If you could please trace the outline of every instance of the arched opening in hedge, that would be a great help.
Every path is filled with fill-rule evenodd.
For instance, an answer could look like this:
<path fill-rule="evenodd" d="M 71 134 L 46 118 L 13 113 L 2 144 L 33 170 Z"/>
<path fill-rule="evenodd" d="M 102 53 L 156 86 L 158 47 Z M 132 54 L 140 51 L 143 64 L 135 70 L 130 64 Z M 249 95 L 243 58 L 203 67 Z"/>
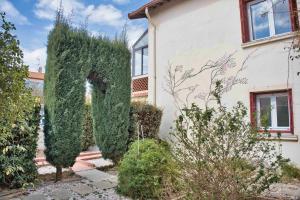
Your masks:
<path fill-rule="evenodd" d="M 131 80 L 130 71 L 130 52 L 127 47 L 125 39 L 118 39 L 112 40 L 100 37 L 92 37 L 84 30 L 71 27 L 65 19 L 58 15 L 54 28 L 50 33 L 48 37 L 47 56 L 44 91 L 45 95 L 45 125 L 44 129 L 46 150 L 45 151 L 47 161 L 57 167 L 57 179 L 60 179 L 62 168 L 71 166 L 74 164 L 76 156 L 80 153 L 80 136 L 82 132 L 83 126 L 82 127 L 85 99 L 85 81 L 88 80 L 92 85 L 92 105 L 93 127 L 97 145 L 101 151 L 104 158 L 109 158 L 117 162 L 125 151 L 127 146 L 130 100 L 130 84 Z"/>

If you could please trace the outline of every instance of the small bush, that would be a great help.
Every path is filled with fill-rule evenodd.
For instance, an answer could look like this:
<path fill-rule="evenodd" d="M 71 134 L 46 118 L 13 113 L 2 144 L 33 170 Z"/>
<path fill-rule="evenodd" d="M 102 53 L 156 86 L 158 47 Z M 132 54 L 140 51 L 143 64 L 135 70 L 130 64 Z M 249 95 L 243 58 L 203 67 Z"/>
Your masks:
<path fill-rule="evenodd" d="M 282 171 L 282 178 L 285 182 L 285 180 L 288 181 L 292 179 L 296 179 L 300 180 L 300 168 L 299 168 L 295 165 L 290 163 L 287 163 L 283 164 L 283 165 L 281 169 Z"/>
<path fill-rule="evenodd" d="M 118 175 L 119 179 L 118 192 L 124 195 L 128 196 L 132 198 L 145 199 L 162 199 L 169 194 L 170 189 L 175 181 L 174 177 L 176 177 L 177 171 L 176 165 L 173 160 L 170 153 L 169 147 L 152 139 L 144 139 L 146 140 L 137 141 L 132 144 L 129 150 L 125 155 L 118 169 L 119 173 Z"/>
<path fill-rule="evenodd" d="M 140 130 L 140 134 L 142 130 L 144 138 L 151 138 L 158 139 L 158 134 L 162 116 L 162 110 L 152 105 L 141 102 L 134 102 L 131 105 L 130 112 L 130 116 L 129 137 L 129 143 L 133 141 L 137 138 L 137 128 L 141 129 Z"/>
<path fill-rule="evenodd" d="M 84 121 L 83 133 L 81 136 L 81 147 L 83 151 L 85 151 L 91 146 L 95 145 L 95 141 L 93 131 L 93 122 L 91 112 L 91 106 L 90 104 L 86 104 L 85 106 Z"/>
<path fill-rule="evenodd" d="M 35 164 L 33 160 L 35 158 L 37 145 L 38 133 L 40 118 L 40 106 L 37 102 L 32 111 L 27 112 L 26 118 L 22 120 L 16 121 L 11 130 L 10 136 L 1 141 L 0 148 L 0 182 L 1 184 L 12 188 L 25 186 L 30 183 L 34 182 L 37 176 L 37 169 Z"/>

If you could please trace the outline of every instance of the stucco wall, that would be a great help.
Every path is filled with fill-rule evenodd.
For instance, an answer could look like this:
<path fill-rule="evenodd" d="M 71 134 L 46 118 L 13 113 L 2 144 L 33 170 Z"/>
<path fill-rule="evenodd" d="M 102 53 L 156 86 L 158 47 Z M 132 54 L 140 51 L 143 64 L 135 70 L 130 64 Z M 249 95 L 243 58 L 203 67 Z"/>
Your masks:
<path fill-rule="evenodd" d="M 300 69 L 300 61 L 290 62 L 289 83 L 287 87 L 288 67 L 288 55 L 285 49 L 291 40 L 289 38 L 244 48 L 242 45 L 239 4 L 239 0 L 192 0 L 182 1 L 178 0 L 168 4 L 150 13 L 153 21 L 156 26 L 156 89 L 157 93 L 156 98 L 156 104 L 163 109 L 164 112 L 160 131 L 161 137 L 166 138 L 176 116 L 176 109 L 173 103 L 173 99 L 165 90 L 167 86 L 166 81 L 167 72 L 169 64 L 176 65 L 183 65 L 185 69 L 193 68 L 197 69 L 210 59 L 215 60 L 225 54 L 231 53 L 236 51 L 235 57 L 238 65 L 242 63 L 246 56 L 255 51 L 250 57 L 247 63 L 247 69 L 240 75 L 248 79 L 247 85 L 238 85 L 223 97 L 224 103 L 229 106 L 241 101 L 249 107 L 249 92 L 267 90 L 272 90 L 292 88 L 293 96 L 294 128 L 294 135 L 300 137 L 300 76 L 296 76 Z M 154 89 L 155 85 L 154 62 L 154 27 L 149 23 L 149 86 L 148 101 L 154 104 Z M 298 142 L 283 142 L 283 150 L 284 154 L 295 162 L 300 166 L 300 143 Z M 205 90 L 207 87 L 207 75 L 203 75 L 188 84 L 200 84 L 199 90 Z M 298 0 L 298 8 L 300 4 Z"/>

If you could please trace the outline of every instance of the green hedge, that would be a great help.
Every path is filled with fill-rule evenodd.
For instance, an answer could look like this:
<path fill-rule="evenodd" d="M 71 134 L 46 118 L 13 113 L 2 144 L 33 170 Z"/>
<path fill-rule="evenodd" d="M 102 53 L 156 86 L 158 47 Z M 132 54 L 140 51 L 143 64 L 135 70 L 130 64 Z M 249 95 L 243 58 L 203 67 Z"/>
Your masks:
<path fill-rule="evenodd" d="M 89 147 L 95 145 L 95 141 L 93 133 L 93 123 L 91 111 L 91 106 L 90 104 L 86 104 L 85 106 L 84 121 L 83 133 L 81 137 L 81 147 L 82 151 L 86 151 Z"/>
<path fill-rule="evenodd" d="M 152 105 L 142 102 L 133 102 L 131 103 L 130 112 L 130 116 L 129 137 L 129 143 L 133 142 L 137 137 L 137 131 L 139 127 L 140 133 L 141 135 L 141 129 L 143 130 L 144 138 L 151 138 L 158 139 L 159 128 L 161 123 L 162 114 L 162 110 Z M 142 135 L 139 136 L 142 137 Z"/>
<path fill-rule="evenodd" d="M 44 89 L 45 99 L 45 122 L 44 131 L 45 135 L 46 157 L 48 162 L 57 168 L 57 180 L 61 179 L 62 168 L 72 166 L 81 150 L 81 137 L 83 130 L 85 95 L 86 90 L 85 85 L 86 79 L 92 84 L 92 102 L 93 130 L 96 142 L 104 158 L 109 158 L 116 162 L 123 156 L 127 149 L 130 100 L 130 86 L 131 82 L 130 69 L 130 61 L 131 55 L 124 38 L 117 38 L 113 40 L 100 37 L 91 37 L 86 30 L 79 28 L 72 27 L 62 15 L 62 13 L 58 12 L 54 28 L 50 33 L 48 37 L 47 52 L 47 58 Z"/>
<path fill-rule="evenodd" d="M 135 141 L 131 146 L 129 150 L 124 156 L 123 160 L 122 160 L 118 169 L 118 175 L 119 181 L 118 188 L 118 192 L 122 194 L 130 197 L 136 199 L 164 199 L 172 188 L 173 183 L 175 183 L 175 178 L 178 174 L 178 170 L 175 163 L 172 158 L 169 147 L 164 143 L 160 143 L 153 139 L 144 139 L 146 140 Z"/>

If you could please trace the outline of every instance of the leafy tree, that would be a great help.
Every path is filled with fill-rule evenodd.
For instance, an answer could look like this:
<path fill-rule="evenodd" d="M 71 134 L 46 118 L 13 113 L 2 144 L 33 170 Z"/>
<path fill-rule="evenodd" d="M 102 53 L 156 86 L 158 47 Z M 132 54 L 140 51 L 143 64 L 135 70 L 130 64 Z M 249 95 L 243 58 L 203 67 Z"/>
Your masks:
<path fill-rule="evenodd" d="M 30 90 L 26 88 L 25 80 L 28 76 L 28 66 L 24 65 L 23 60 L 23 54 L 19 46 L 19 42 L 16 37 L 12 33 L 15 29 L 14 25 L 5 19 L 5 13 L 0 13 L 1 19 L 0 42 L 0 164 L 0 184 L 1 184 L 11 187 L 20 187 L 34 181 L 37 173 L 35 164 L 33 160 L 35 156 L 37 142 L 39 122 L 39 105 L 31 95 Z"/>

